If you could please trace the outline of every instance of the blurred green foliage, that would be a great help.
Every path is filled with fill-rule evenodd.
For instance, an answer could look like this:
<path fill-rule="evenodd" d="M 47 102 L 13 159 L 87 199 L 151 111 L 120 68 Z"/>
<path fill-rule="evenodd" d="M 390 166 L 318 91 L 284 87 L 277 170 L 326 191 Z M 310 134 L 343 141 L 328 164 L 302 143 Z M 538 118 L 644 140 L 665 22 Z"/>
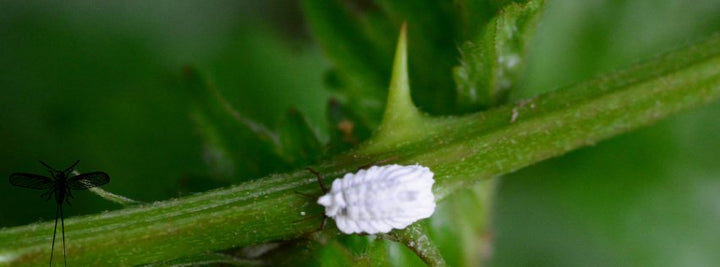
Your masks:
<path fill-rule="evenodd" d="M 306 34 L 294 32 L 290 36 L 277 29 L 293 30 L 300 15 L 298 7 L 292 3 L 276 2 L 257 4 L 220 1 L 208 5 L 198 2 L 175 3 L 171 1 L 108 3 L 78 1 L 63 3 L 38 1 L 24 2 L 4 1 L 0 10 L 0 87 L 3 93 L 0 132 L 6 157 L 0 163 L 5 173 L 23 171 L 43 174 L 44 170 L 37 160 L 43 160 L 59 168 L 80 159 L 79 171 L 103 170 L 111 175 L 111 182 L 105 189 L 142 201 L 164 200 L 188 192 L 197 192 L 232 183 L 205 166 L 202 135 L 191 120 L 190 107 L 194 100 L 183 84 L 182 69 L 186 65 L 198 66 L 211 77 L 214 85 L 237 110 L 251 119 L 275 129 L 291 107 L 309 115 L 312 129 L 318 132 L 325 128 L 324 111 L 327 94 L 322 88 L 321 77 L 326 65 L 319 50 L 309 44 Z M 0 225 L 7 226 L 23 224 L 54 217 L 52 203 L 43 203 L 38 193 L 2 185 L 0 189 L 0 202 L 18 204 L 0 211 Z M 67 215 L 119 208 L 80 191 Z"/>
<path fill-rule="evenodd" d="M 495 201 L 494 228 L 496 241 L 491 265 L 500 266 L 526 265 L 541 266 L 576 265 L 669 266 L 709 266 L 719 264 L 720 234 L 716 226 L 720 224 L 720 166 L 717 162 L 717 152 L 720 147 L 720 104 L 716 102 L 706 107 L 679 115 L 650 127 L 626 134 L 503 177 Z M 560 84 L 567 84 L 619 68 L 661 52 L 701 39 L 720 31 L 720 3 L 716 1 L 627 1 L 552 1 L 533 47 L 525 86 L 513 93 L 516 100 L 550 90 Z"/>
<path fill-rule="evenodd" d="M 14 171 L 44 173 L 37 160 L 43 160 L 60 169 L 80 158 L 79 171 L 103 170 L 112 176 L 106 190 L 143 201 L 162 200 L 191 192 L 198 192 L 304 166 L 327 154 L 342 151 L 367 138 L 380 120 L 399 24 L 408 21 L 410 73 L 414 100 L 423 111 L 435 114 L 457 114 L 491 106 L 495 101 L 459 104 L 453 68 L 461 65 L 468 41 L 494 39 L 486 26 L 508 1 L 413 1 L 332 1 L 322 4 L 316 1 L 216 2 L 135 1 L 119 3 L 83 2 L 4 2 L 0 2 L 0 104 L 0 143 L 5 153 L 0 168 L 8 175 Z M 478 233 L 485 220 L 458 211 L 484 209 L 469 190 L 447 200 L 431 221 L 431 234 L 449 263 L 472 262 L 468 248 L 492 255 L 490 265 L 719 265 L 720 235 L 720 168 L 716 157 L 720 142 L 719 104 L 714 104 L 503 177 L 493 196 L 493 248 L 475 248 L 472 240 L 489 238 Z M 708 0 L 688 2 L 676 0 L 588 1 L 551 0 L 533 41 L 516 45 L 529 58 L 526 70 L 517 74 L 521 82 L 509 88 L 509 100 L 519 100 L 619 68 L 720 31 L 720 2 Z M 52 219 L 54 206 L 41 200 L 39 193 L 6 186 L 0 186 L 0 203 L 11 203 L 0 209 L 0 226 L 5 227 Z M 339 238 L 309 258 L 327 263 L 352 261 L 351 253 L 363 252 L 407 250 L 396 244 L 370 242 L 368 237 Z M 66 213 L 70 216 L 120 208 L 81 191 Z M 222 107 L 223 100 L 240 115 L 278 134 L 276 144 L 238 123 Z M 350 135 L 334 126 L 349 117 L 355 128 Z M 302 243 L 284 252 L 304 255 L 302 249 L 313 246 Z M 395 258 L 394 263 L 418 262 L 416 258 Z M 216 91 L 193 91 L 189 78 L 200 84 L 197 88 Z M 193 65 L 192 77 L 181 70 Z"/>

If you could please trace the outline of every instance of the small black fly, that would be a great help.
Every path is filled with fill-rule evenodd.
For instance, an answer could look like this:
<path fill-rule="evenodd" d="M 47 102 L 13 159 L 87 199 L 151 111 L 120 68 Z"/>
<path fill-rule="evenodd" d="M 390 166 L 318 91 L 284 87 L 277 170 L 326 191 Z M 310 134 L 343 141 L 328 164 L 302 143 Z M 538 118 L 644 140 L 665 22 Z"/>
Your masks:
<path fill-rule="evenodd" d="M 51 250 L 50 265 L 52 265 L 55 238 L 56 234 L 58 217 L 60 218 L 62 230 L 64 262 L 66 266 L 65 253 L 64 217 L 63 212 L 63 201 L 70 205 L 69 199 L 72 198 L 72 190 L 82 190 L 100 186 L 107 184 L 110 179 L 107 173 L 101 172 L 93 172 L 71 176 L 75 166 L 79 163 L 79 159 L 70 167 L 62 171 L 56 170 L 45 163 L 40 161 L 48 170 L 52 178 L 40 175 L 27 173 L 15 173 L 11 174 L 9 179 L 11 184 L 15 186 L 47 191 L 41 195 L 47 201 L 54 195 L 57 206 L 56 211 L 56 215 Z"/>

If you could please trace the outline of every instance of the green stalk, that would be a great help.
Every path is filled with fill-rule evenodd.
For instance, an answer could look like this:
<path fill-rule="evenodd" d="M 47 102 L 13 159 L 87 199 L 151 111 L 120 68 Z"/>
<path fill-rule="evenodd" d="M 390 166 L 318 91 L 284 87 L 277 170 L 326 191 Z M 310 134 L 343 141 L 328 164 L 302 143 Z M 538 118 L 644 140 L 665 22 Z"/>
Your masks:
<path fill-rule="evenodd" d="M 415 129 L 401 129 L 402 136 L 383 134 L 356 151 L 336 157 L 313 167 L 329 178 L 333 178 L 363 165 L 388 160 L 403 164 L 418 163 L 430 167 L 436 174 L 435 192 L 439 200 L 469 184 L 494 177 L 602 140 L 654 122 L 681 110 L 705 104 L 720 97 L 720 35 L 708 40 L 617 72 L 528 100 L 468 116 L 449 118 L 430 118 L 421 116 L 419 123 L 411 123 Z M 76 266 L 103 265 L 131 265 L 155 262 L 266 242 L 299 238 L 316 230 L 321 217 L 307 219 L 312 215 L 321 214 L 322 210 L 313 200 L 296 193 L 321 194 L 315 177 L 303 170 L 274 175 L 238 185 L 172 200 L 127 207 L 116 211 L 70 218 L 65 221 L 68 264 Z M 0 230 L 0 264 L 17 266 L 47 264 L 53 222 L 45 222 Z M 56 243 L 55 256 L 62 254 L 62 247 Z M 387 142 L 380 136 L 391 136 L 394 142 Z"/>

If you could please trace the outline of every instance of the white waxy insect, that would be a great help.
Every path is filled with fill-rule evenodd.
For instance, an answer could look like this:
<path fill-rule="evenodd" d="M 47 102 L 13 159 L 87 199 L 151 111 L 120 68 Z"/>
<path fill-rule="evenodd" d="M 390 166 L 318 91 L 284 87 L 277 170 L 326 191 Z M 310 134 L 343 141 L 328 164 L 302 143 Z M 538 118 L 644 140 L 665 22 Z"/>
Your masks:
<path fill-rule="evenodd" d="M 332 183 L 331 190 L 318 199 L 317 203 L 324 206 L 326 216 L 334 218 L 338 229 L 345 234 L 360 233 L 376 234 L 389 232 L 393 229 L 403 229 L 418 220 L 430 217 L 434 212 L 436 206 L 432 190 L 432 186 L 434 182 L 433 175 L 429 168 L 419 165 L 403 166 L 394 164 L 383 166 L 373 166 L 368 169 L 346 174 L 343 178 L 337 179 Z"/>

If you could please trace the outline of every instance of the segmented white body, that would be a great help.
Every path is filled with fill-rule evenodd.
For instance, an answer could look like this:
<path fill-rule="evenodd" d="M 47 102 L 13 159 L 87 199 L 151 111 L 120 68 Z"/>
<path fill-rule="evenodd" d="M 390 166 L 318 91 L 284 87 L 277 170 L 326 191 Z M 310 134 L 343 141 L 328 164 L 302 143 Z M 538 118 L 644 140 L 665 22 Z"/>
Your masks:
<path fill-rule="evenodd" d="M 394 229 L 403 229 L 418 220 L 430 217 L 434 212 L 436 206 L 432 190 L 432 186 L 434 182 L 433 175 L 429 168 L 418 165 L 405 166 L 397 165 L 389 165 L 385 166 L 374 166 L 356 173 L 349 173 L 333 182 L 331 189 L 327 194 L 318 199 L 318 204 L 325 206 L 327 216 L 335 219 L 338 229 L 345 234 L 360 233 L 366 233 L 371 234 L 386 233 Z"/>

